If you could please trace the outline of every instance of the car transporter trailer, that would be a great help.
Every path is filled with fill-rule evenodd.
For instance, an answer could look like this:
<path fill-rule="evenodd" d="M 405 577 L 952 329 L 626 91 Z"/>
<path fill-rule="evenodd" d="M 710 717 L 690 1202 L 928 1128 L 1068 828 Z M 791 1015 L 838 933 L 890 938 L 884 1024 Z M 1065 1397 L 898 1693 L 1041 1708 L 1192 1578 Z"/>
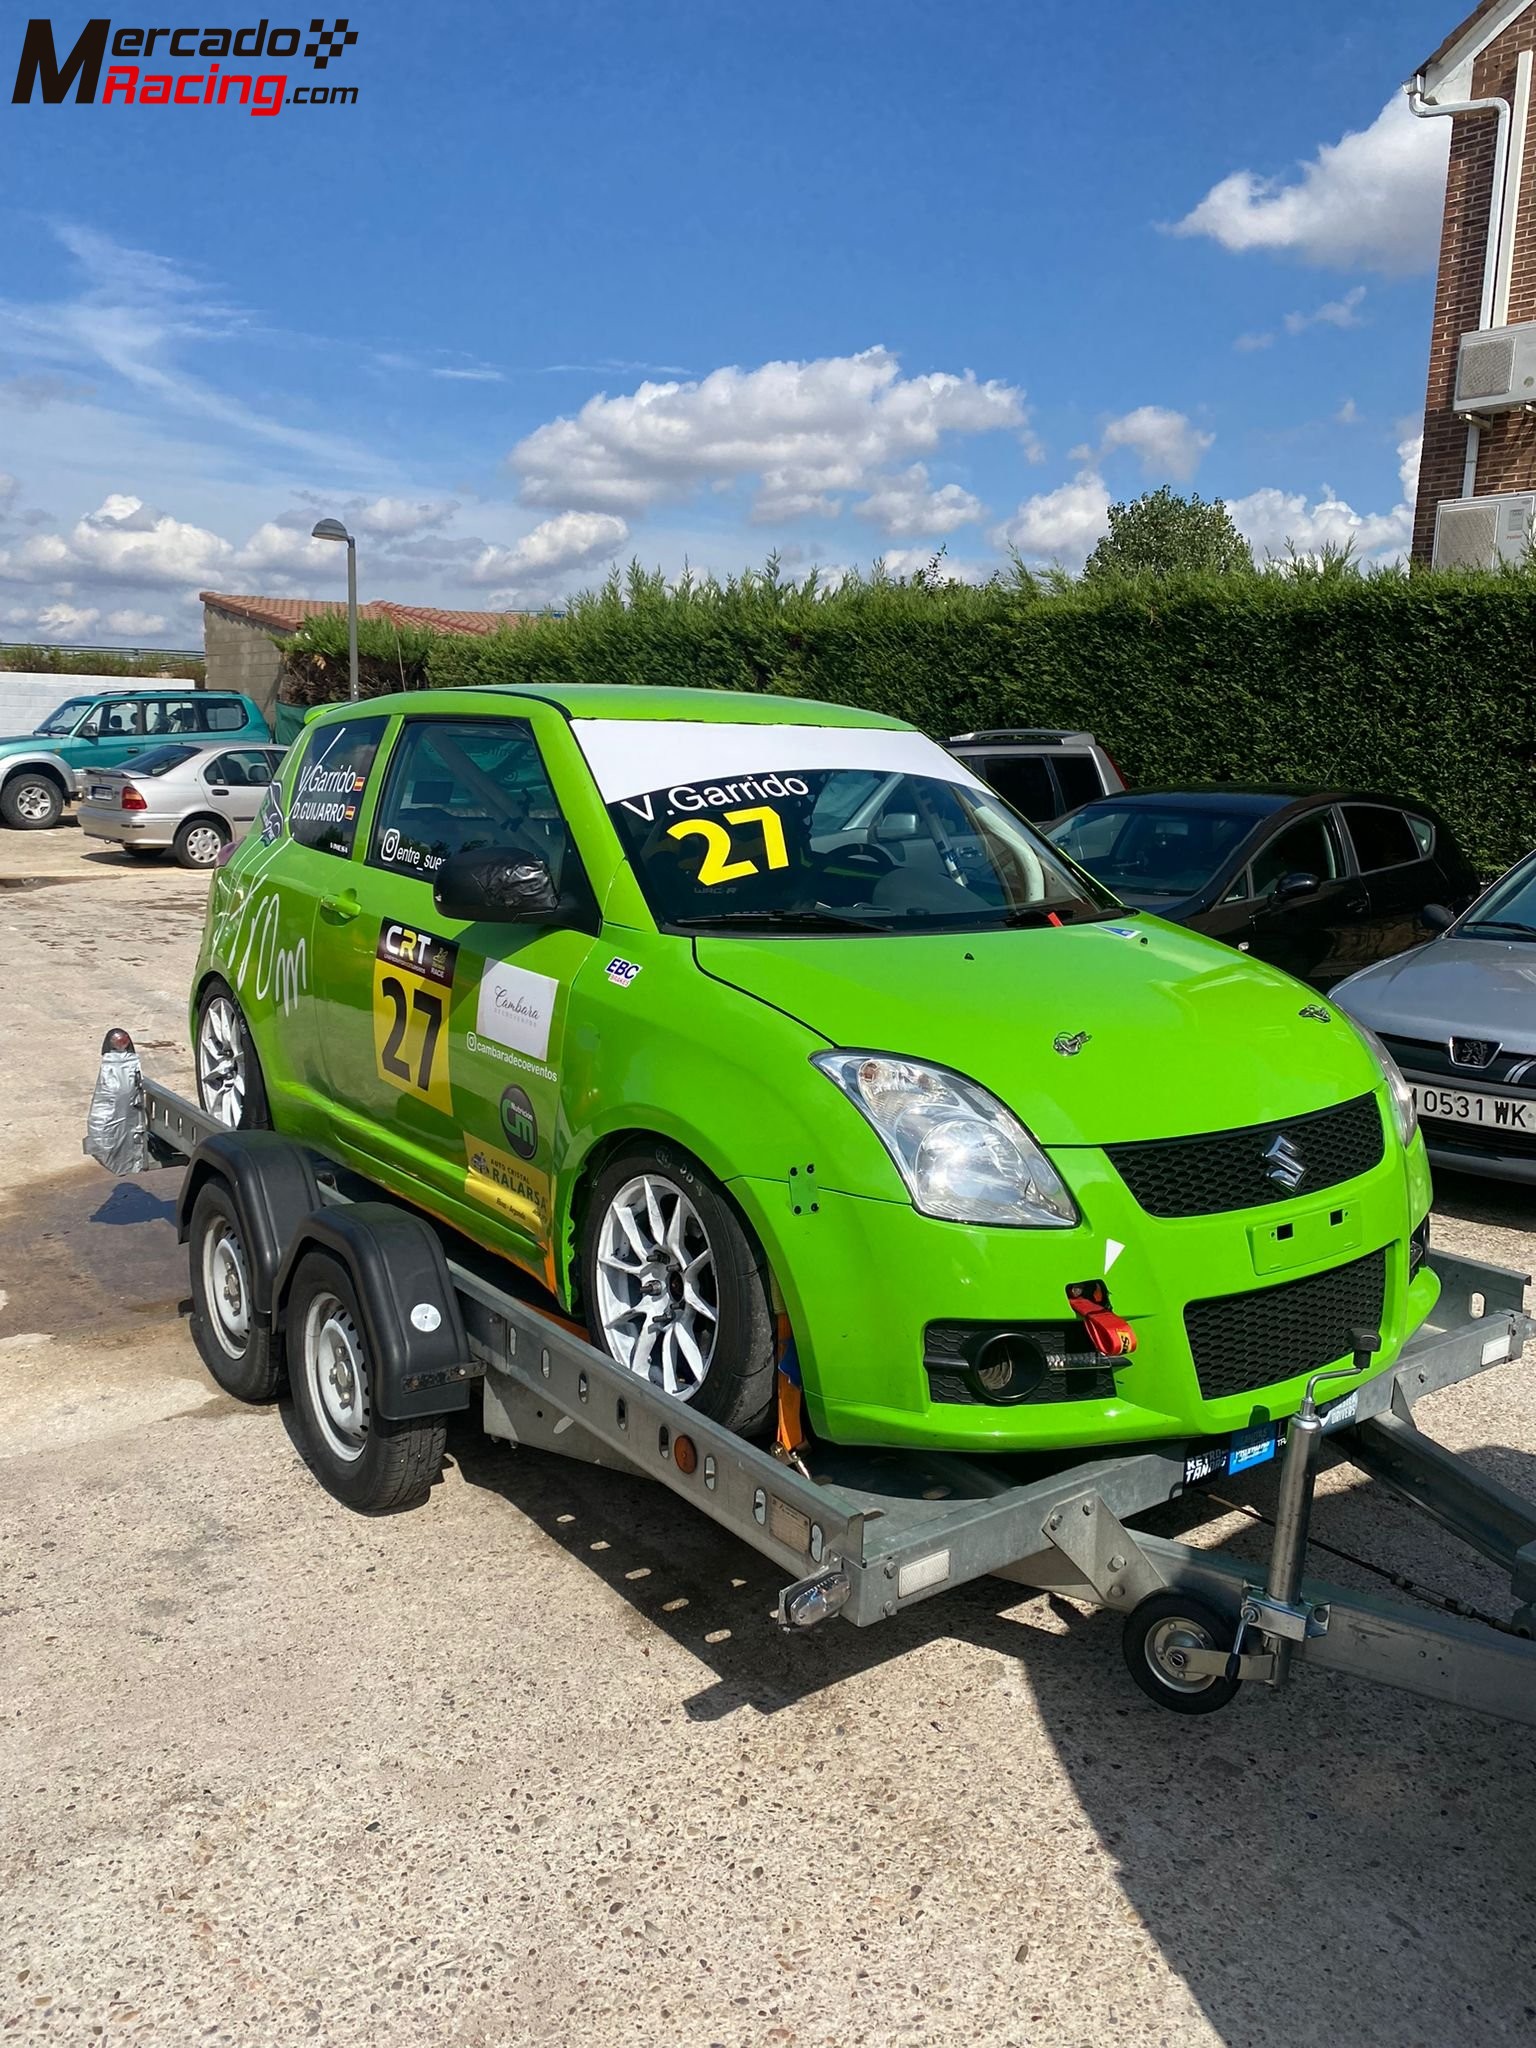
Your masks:
<path fill-rule="evenodd" d="M 1522 1308 L 1525 1275 L 1435 1252 L 1441 1302 L 1395 1366 L 1329 1405 L 1318 1391 L 1355 1367 L 1313 1374 L 1300 1414 L 1257 1438 L 1162 1441 L 1071 1459 L 807 1447 L 808 1461 L 751 1444 L 601 1354 L 565 1324 L 497 1283 L 506 1267 L 334 1163 L 272 1132 L 232 1132 L 142 1073 L 127 1032 L 112 1031 L 105 1044 L 86 1148 L 115 1171 L 185 1167 L 177 1217 L 184 1242 L 199 1191 L 216 1182 L 239 1226 L 222 1280 L 251 1329 L 282 1339 L 289 1285 L 302 1258 L 318 1250 L 345 1268 L 357 1298 L 374 1408 L 394 1423 L 468 1409 L 474 1381 L 483 1382 L 483 1428 L 495 1438 L 654 1478 L 792 1576 L 778 1597 L 780 1626 L 802 1630 L 836 1614 L 863 1627 L 983 1575 L 1124 1613 L 1126 1663 L 1147 1695 L 1175 1712 L 1204 1713 L 1226 1704 L 1244 1682 L 1281 1687 L 1298 1659 L 1510 1720 L 1536 1724 L 1536 1508 L 1421 1433 L 1411 1420 L 1414 1400 L 1520 1356 L 1536 1325 Z M 1507 1573 L 1515 1610 L 1508 1622 L 1429 1610 L 1307 1579 L 1305 1559 L 1319 1444 L 1325 1433 L 1343 1456 Z M 1280 1456 L 1278 1501 L 1267 1568 L 1131 1528 L 1134 1517 L 1270 1454 Z M 193 1323 L 200 1349 L 217 1340 Z"/>

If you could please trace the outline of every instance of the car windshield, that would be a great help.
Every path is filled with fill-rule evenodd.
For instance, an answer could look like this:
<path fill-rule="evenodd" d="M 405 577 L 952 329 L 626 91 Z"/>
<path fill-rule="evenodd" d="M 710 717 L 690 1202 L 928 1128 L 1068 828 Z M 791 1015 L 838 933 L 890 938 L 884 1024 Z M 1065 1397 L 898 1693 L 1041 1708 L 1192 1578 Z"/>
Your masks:
<path fill-rule="evenodd" d="M 1112 890 L 1132 896 L 1185 897 L 1202 888 L 1227 861 L 1258 822 L 1250 812 L 1170 802 L 1165 803 L 1091 804 L 1065 818 L 1047 833 L 1053 843 Z"/>
<path fill-rule="evenodd" d="M 81 696 L 67 700 L 51 713 L 34 730 L 37 735 L 56 736 L 66 736 L 72 733 L 81 719 L 96 701 L 93 696 Z"/>
<path fill-rule="evenodd" d="M 608 810 L 658 924 L 684 930 L 735 929 L 765 933 L 977 931 L 1068 923 L 1117 913 L 1115 900 L 1089 878 L 1075 873 L 1005 804 L 931 743 L 912 733 L 841 731 L 830 744 L 791 728 L 762 729 L 744 759 L 758 759 L 753 771 L 673 781 L 625 793 Z M 859 761 L 860 740 L 904 744 L 871 746 L 869 766 Z M 828 751 L 849 756 L 848 765 L 826 765 Z M 771 731 L 772 751 L 760 742 Z"/>
<path fill-rule="evenodd" d="M 1490 889 L 1488 893 L 1456 927 L 1457 937 L 1518 938 L 1524 934 L 1536 939 L 1536 853 L 1520 863 Z"/>
<path fill-rule="evenodd" d="M 151 748 L 133 757 L 124 764 L 123 773 L 138 776 L 161 776 L 192 758 L 199 751 L 195 746 L 168 744 Z"/>

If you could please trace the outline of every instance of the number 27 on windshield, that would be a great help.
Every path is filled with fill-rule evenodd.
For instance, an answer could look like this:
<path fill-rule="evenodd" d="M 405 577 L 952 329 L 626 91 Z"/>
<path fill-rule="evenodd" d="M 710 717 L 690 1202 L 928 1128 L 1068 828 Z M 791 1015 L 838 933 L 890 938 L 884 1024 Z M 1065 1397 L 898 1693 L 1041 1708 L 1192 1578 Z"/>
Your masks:
<path fill-rule="evenodd" d="M 758 862 L 751 858 L 732 858 L 738 844 L 725 826 L 741 827 L 757 824 L 761 829 L 766 865 L 770 870 L 788 868 L 789 862 L 782 821 L 776 811 L 767 807 L 753 807 L 724 812 L 724 824 L 714 819 L 692 818 L 669 827 L 668 836 L 680 841 L 694 835 L 705 840 L 705 851 L 696 877 L 701 886 L 708 887 L 760 873 Z"/>

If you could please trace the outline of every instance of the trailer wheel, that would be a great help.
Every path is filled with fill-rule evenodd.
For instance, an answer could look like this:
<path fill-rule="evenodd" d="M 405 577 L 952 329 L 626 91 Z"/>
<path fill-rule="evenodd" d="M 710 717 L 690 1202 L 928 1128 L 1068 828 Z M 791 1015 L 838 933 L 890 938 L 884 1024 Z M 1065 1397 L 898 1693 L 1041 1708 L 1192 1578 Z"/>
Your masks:
<path fill-rule="evenodd" d="M 282 1377 L 280 1350 L 265 1319 L 256 1314 L 251 1272 L 238 1206 L 227 1181 L 213 1176 L 199 1189 L 188 1225 L 189 1262 L 193 1304 L 191 1331 L 198 1353 L 216 1383 L 235 1398 L 250 1403 L 268 1402 L 277 1395 Z"/>
<path fill-rule="evenodd" d="M 289 1289 L 286 1322 L 289 1378 L 312 1467 L 327 1490 L 350 1507 L 368 1513 L 388 1513 L 421 1500 L 440 1473 L 446 1432 L 440 1416 L 393 1423 L 375 1413 L 366 1328 L 351 1278 L 342 1264 L 325 1252 L 311 1251 L 300 1260 Z"/>
<path fill-rule="evenodd" d="M 216 977 L 210 980 L 199 998 L 194 1050 L 199 1103 L 205 1111 L 228 1129 L 271 1129 L 271 1117 L 260 1063 L 243 1012 L 228 985 Z"/>
<path fill-rule="evenodd" d="M 582 1291 L 591 1342 L 619 1364 L 745 1437 L 761 1432 L 770 1414 L 775 1374 L 775 1326 L 766 1258 L 719 1184 L 692 1156 L 664 1141 L 636 1143 L 607 1163 L 591 1188 L 581 1246 Z"/>
<path fill-rule="evenodd" d="M 1142 1601 L 1127 1617 L 1122 1642 L 1126 1663 L 1135 1682 L 1156 1704 L 1176 1713 L 1188 1715 L 1211 1714 L 1230 1703 L 1242 1683 L 1239 1679 L 1184 1671 L 1184 1653 L 1192 1649 L 1229 1651 L 1235 1635 L 1234 1624 L 1201 1599 L 1177 1592 L 1155 1594 Z"/>

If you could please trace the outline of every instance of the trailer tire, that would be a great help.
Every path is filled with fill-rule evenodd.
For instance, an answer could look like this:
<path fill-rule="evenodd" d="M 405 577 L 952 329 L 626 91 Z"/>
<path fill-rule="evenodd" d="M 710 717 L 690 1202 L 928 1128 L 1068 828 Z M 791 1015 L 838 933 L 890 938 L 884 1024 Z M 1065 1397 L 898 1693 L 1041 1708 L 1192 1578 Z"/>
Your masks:
<path fill-rule="evenodd" d="M 1158 1706 L 1183 1715 L 1201 1715 L 1215 1712 L 1229 1704 L 1239 1689 L 1240 1679 L 1209 1675 L 1178 1675 L 1179 1654 L 1184 1648 L 1230 1650 L 1236 1633 L 1232 1621 L 1200 1598 L 1174 1591 L 1155 1594 L 1142 1601 L 1127 1617 L 1122 1638 L 1123 1653 L 1133 1680 Z"/>
<path fill-rule="evenodd" d="M 255 1297 L 252 1269 L 238 1202 L 227 1180 L 211 1175 L 197 1192 L 187 1229 L 192 1296 L 191 1333 L 200 1358 L 217 1384 L 234 1398 L 249 1403 L 269 1402 L 278 1394 L 282 1378 L 281 1348 Z"/>
<path fill-rule="evenodd" d="M 302 1256 L 287 1292 L 286 1351 L 294 1402 L 311 1467 L 329 1493 L 359 1512 L 382 1514 L 408 1507 L 423 1499 L 441 1471 L 446 1429 L 440 1416 L 392 1423 L 377 1413 L 373 1400 L 366 1326 L 351 1277 L 342 1263 L 327 1253 L 315 1249 Z"/>
<path fill-rule="evenodd" d="M 665 1388 L 669 1370 L 677 1392 L 702 1414 L 746 1438 L 762 1434 L 771 1414 L 776 1366 L 776 1326 L 767 1258 L 718 1181 L 694 1158 L 666 1140 L 638 1140 L 608 1161 L 591 1187 L 582 1232 L 580 1271 L 588 1331 L 594 1347 Z M 661 1313 L 644 1362 L 638 1363 L 640 1334 L 653 1319 L 645 1307 L 625 1302 L 626 1293 L 637 1303 L 654 1302 Z M 700 1378 L 680 1335 L 668 1333 L 668 1319 L 687 1330 L 689 1344 L 702 1349 L 701 1331 L 709 1336 Z M 689 1309 L 694 1271 L 715 1314 L 703 1318 Z M 616 1253 L 639 1236 L 650 1256 L 635 1253 L 630 1274 L 614 1263 Z M 658 1234 L 647 1213 L 665 1225 Z M 621 1210 L 629 1212 L 626 1238 Z"/>

